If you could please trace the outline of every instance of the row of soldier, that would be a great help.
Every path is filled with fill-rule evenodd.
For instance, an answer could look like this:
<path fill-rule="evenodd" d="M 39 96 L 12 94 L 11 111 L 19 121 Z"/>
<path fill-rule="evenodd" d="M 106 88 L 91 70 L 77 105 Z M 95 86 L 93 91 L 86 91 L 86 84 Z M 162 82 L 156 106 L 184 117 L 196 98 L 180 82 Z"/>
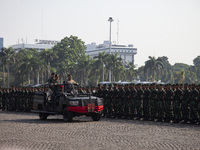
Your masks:
<path fill-rule="evenodd" d="M 101 86 L 99 85 L 97 93 L 95 93 L 96 96 L 104 98 L 104 110 L 103 115 L 106 117 L 122 118 L 152 120 L 171 122 L 187 122 L 199 124 L 200 120 L 200 85 L 187 85 L 189 84 L 181 85 L 174 85 L 166 84 L 168 85 L 145 84 L 141 85 L 141 84 L 136 85 L 132 84 L 126 85 L 110 85 L 109 86 L 105 85 Z"/>
<path fill-rule="evenodd" d="M 0 88 L 0 110 L 5 111 L 5 110 L 10 111 L 24 111 L 29 112 L 32 108 L 33 100 L 33 96 L 36 91 L 41 91 L 44 89 L 42 88 L 21 87 L 14 87 L 14 86 L 11 88 Z"/>
<path fill-rule="evenodd" d="M 88 88 L 80 87 L 78 91 L 84 94 L 91 92 L 95 96 L 104 98 L 104 108 L 103 115 L 106 117 L 137 119 L 168 121 L 178 122 L 182 121 L 196 123 L 200 121 L 200 85 L 166 85 L 146 84 L 142 85 L 140 84 L 136 85 L 132 84 L 124 85 L 110 84 L 109 86 L 105 85 L 96 87 Z M 43 87 L 37 88 L 31 88 L 13 87 L 9 89 L 0 89 L 0 110 L 19 111 L 31 111 L 32 107 L 33 96 L 36 91 L 44 91 Z"/>

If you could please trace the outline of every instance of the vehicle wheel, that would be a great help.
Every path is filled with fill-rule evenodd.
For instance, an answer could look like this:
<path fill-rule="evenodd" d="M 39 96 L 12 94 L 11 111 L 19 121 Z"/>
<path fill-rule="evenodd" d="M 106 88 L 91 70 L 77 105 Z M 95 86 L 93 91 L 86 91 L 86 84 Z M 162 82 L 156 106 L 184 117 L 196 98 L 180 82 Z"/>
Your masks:
<path fill-rule="evenodd" d="M 63 119 L 65 122 L 69 122 L 72 121 L 73 117 L 73 116 L 72 112 L 68 111 L 67 107 L 65 110 L 64 108 L 63 115 Z"/>
<path fill-rule="evenodd" d="M 48 116 L 47 114 L 43 113 L 39 113 L 39 116 L 40 120 L 46 120 Z"/>
<path fill-rule="evenodd" d="M 92 120 L 95 121 L 99 121 L 101 117 L 101 113 L 93 113 L 92 116 Z"/>

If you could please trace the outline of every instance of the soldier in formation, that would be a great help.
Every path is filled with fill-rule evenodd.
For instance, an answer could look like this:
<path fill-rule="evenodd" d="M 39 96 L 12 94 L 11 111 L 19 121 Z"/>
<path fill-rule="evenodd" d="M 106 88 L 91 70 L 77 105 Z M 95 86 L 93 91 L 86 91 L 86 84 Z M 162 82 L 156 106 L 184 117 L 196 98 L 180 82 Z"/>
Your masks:
<path fill-rule="evenodd" d="M 104 107 L 103 116 L 107 117 L 118 118 L 122 118 L 137 119 L 157 121 L 174 122 L 178 123 L 180 122 L 200 124 L 200 85 L 194 85 L 183 84 L 185 85 L 180 84 L 172 85 L 168 84 L 164 85 L 150 84 L 142 84 L 144 85 L 139 84 L 135 85 L 136 84 L 122 85 L 113 84 L 108 85 L 100 85 L 94 90 L 96 91 L 95 96 L 100 97 L 104 99 Z"/>
<path fill-rule="evenodd" d="M 180 84 L 172 85 L 168 84 L 164 85 L 150 84 L 128 84 L 124 85 L 116 84 L 111 84 L 107 85 L 105 84 L 103 85 L 99 85 L 96 87 L 80 87 L 76 90 L 80 93 L 85 94 L 89 93 L 95 96 L 100 97 L 104 99 L 104 105 L 103 116 L 106 117 L 118 118 L 135 119 L 156 121 L 175 122 L 182 122 L 200 124 L 200 85 L 190 85 L 186 84 L 182 85 Z M 29 112 L 32 108 L 33 96 L 35 92 L 41 92 L 45 90 L 41 87 L 37 88 L 23 87 L 14 87 L 8 89 L 0 88 L 0 111 L 24 111 Z M 54 83 L 54 74 L 52 74 L 52 78 L 49 80 L 49 84 Z"/>
<path fill-rule="evenodd" d="M 12 86 L 12 87 L 8 89 L 4 88 L 0 88 L 0 110 L 5 111 L 22 111 L 29 112 L 32 108 L 33 96 L 36 91 L 41 91 L 42 89 L 43 88 L 38 88 L 22 87 L 18 87 Z"/>

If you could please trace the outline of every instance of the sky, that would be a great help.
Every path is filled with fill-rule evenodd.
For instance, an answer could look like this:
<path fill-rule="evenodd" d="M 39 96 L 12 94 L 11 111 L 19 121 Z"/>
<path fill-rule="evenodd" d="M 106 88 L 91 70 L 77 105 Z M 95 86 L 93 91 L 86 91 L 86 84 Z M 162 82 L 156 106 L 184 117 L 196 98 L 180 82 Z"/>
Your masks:
<path fill-rule="evenodd" d="M 87 44 L 94 42 L 98 44 L 102 44 L 104 40 L 109 40 L 109 25 L 108 18 L 111 17 L 115 20 L 112 23 L 112 35 L 111 41 L 119 42 L 118 44 L 126 45 L 131 44 L 138 50 L 135 56 L 135 64 L 142 66 L 149 56 L 153 56 L 158 57 L 167 56 L 169 60 L 170 64 L 179 63 L 185 63 L 189 65 L 193 65 L 193 59 L 200 55 L 200 0 L 0 0 L 0 37 L 4 37 L 4 47 L 8 47 L 22 41 L 22 39 L 28 43 L 34 43 L 34 39 L 57 40 L 59 41 L 65 37 L 70 35 L 77 36 Z"/>

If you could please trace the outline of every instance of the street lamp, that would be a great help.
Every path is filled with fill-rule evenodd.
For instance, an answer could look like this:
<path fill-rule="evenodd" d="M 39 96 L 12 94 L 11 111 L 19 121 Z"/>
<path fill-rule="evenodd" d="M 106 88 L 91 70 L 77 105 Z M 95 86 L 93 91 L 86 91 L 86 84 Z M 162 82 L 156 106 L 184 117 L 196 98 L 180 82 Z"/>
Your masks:
<path fill-rule="evenodd" d="M 110 32 L 109 45 L 109 54 L 111 54 L 111 22 L 115 21 L 111 18 L 113 17 L 109 17 L 108 21 L 110 22 Z M 111 68 L 109 71 L 109 82 L 111 82 Z"/>

